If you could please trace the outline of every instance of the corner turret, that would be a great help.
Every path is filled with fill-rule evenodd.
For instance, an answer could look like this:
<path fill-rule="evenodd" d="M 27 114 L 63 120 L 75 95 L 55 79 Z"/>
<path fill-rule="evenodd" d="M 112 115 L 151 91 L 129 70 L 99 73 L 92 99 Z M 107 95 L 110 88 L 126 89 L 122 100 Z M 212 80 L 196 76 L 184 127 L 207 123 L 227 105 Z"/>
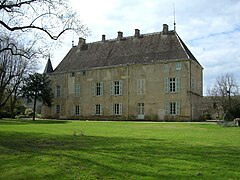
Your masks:
<path fill-rule="evenodd" d="M 47 73 L 52 73 L 53 71 L 52 62 L 51 64 L 50 55 L 47 62 L 47 63 L 44 70 L 44 73 L 49 74 Z"/>

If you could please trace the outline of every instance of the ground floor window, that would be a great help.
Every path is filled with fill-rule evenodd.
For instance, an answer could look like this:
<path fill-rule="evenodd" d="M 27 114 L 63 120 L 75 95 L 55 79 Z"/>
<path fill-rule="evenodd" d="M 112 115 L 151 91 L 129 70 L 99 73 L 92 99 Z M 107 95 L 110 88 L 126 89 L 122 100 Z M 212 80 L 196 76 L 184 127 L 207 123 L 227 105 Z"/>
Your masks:
<path fill-rule="evenodd" d="M 113 103 L 115 104 L 111 104 L 110 107 L 110 114 L 113 115 L 122 115 L 122 104 L 120 103 Z"/>
<path fill-rule="evenodd" d="M 180 115 L 180 102 L 167 102 L 165 105 L 165 114 L 168 115 Z"/>
<path fill-rule="evenodd" d="M 144 103 L 138 103 L 138 115 L 144 115 Z"/>
<path fill-rule="evenodd" d="M 76 116 L 80 115 L 80 107 L 81 106 L 77 105 L 75 107 L 75 115 L 78 115 Z"/>
<path fill-rule="evenodd" d="M 102 115 L 103 110 L 103 106 L 100 104 L 95 104 L 94 106 L 93 104 L 92 111 L 92 115 Z"/>
<path fill-rule="evenodd" d="M 61 106 L 60 105 L 56 105 L 56 114 L 60 114 L 61 110 Z"/>

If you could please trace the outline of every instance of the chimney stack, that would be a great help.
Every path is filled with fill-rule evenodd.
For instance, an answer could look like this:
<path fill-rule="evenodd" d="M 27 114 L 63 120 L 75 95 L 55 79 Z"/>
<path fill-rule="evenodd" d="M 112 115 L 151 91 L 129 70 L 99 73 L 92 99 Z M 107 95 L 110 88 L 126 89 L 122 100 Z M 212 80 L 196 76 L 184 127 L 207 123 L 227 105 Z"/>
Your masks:
<path fill-rule="evenodd" d="M 102 35 L 102 42 L 105 42 L 106 40 L 106 35 Z"/>
<path fill-rule="evenodd" d="M 168 33 L 168 25 L 167 24 L 163 24 L 163 35 L 167 35 Z"/>
<path fill-rule="evenodd" d="M 123 37 L 123 32 L 119 31 L 118 34 L 117 40 L 121 40 Z"/>
<path fill-rule="evenodd" d="M 140 36 L 140 30 L 139 29 L 135 29 L 135 33 L 134 37 L 135 37 L 139 38 Z"/>
<path fill-rule="evenodd" d="M 86 40 L 84 38 L 80 37 L 79 39 L 78 46 L 81 47 L 82 47 L 82 44 L 83 46 L 86 42 Z"/>

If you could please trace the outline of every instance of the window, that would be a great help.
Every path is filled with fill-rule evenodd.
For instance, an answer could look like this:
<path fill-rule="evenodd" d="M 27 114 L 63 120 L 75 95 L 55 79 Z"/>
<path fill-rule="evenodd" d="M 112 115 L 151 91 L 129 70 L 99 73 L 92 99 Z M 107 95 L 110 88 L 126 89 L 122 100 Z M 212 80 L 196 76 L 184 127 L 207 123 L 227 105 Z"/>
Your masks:
<path fill-rule="evenodd" d="M 96 95 L 99 96 L 101 95 L 101 84 L 100 83 L 96 83 Z"/>
<path fill-rule="evenodd" d="M 167 71 L 169 71 L 169 65 L 168 64 L 164 64 L 163 66 L 163 70 L 166 72 Z"/>
<path fill-rule="evenodd" d="M 140 79 L 138 80 L 137 81 L 137 94 L 142 95 L 145 93 L 145 80 L 144 79 Z"/>
<path fill-rule="evenodd" d="M 97 115 L 101 115 L 101 108 L 100 104 L 96 104 L 96 109 L 95 114 Z"/>
<path fill-rule="evenodd" d="M 56 105 L 56 114 L 60 114 L 61 110 L 61 106 L 60 105 Z"/>
<path fill-rule="evenodd" d="M 114 93 L 115 95 L 119 95 L 120 93 L 120 85 L 119 81 L 114 81 Z"/>
<path fill-rule="evenodd" d="M 74 71 L 73 73 L 72 71 L 70 74 L 70 77 L 74 77 L 75 75 Z"/>
<path fill-rule="evenodd" d="M 110 84 L 110 95 L 122 95 L 123 93 L 123 81 L 111 81 Z"/>
<path fill-rule="evenodd" d="M 138 103 L 138 115 L 144 115 L 144 103 Z"/>
<path fill-rule="evenodd" d="M 170 90 L 169 88 L 170 92 L 175 92 L 176 90 L 176 85 L 175 78 L 171 78 L 170 77 L 169 82 Z"/>
<path fill-rule="evenodd" d="M 80 85 L 79 84 L 75 84 L 75 96 L 78 97 L 80 96 Z"/>
<path fill-rule="evenodd" d="M 86 71 L 84 70 L 80 72 L 82 73 L 81 74 L 84 76 L 86 75 Z"/>
<path fill-rule="evenodd" d="M 191 86 L 191 91 L 194 92 L 195 90 L 195 82 L 193 78 L 192 77 Z"/>
<path fill-rule="evenodd" d="M 60 97 L 61 95 L 61 88 L 58 84 L 58 86 L 56 86 L 56 97 Z"/>
<path fill-rule="evenodd" d="M 102 111 L 103 108 L 101 104 L 95 104 L 94 106 L 93 104 L 92 115 L 102 115 L 102 113 L 103 109 Z"/>
<path fill-rule="evenodd" d="M 175 115 L 176 113 L 176 103 L 175 102 L 171 102 L 170 104 L 169 102 L 170 108 L 170 115 Z"/>
<path fill-rule="evenodd" d="M 102 96 L 103 94 L 103 82 L 99 82 L 97 83 L 92 83 L 92 95 L 95 96 Z"/>
<path fill-rule="evenodd" d="M 78 115 L 76 116 L 80 115 L 80 107 L 81 106 L 77 105 L 75 107 L 75 115 Z"/>
<path fill-rule="evenodd" d="M 122 115 L 122 104 L 120 103 L 116 104 L 111 104 L 110 107 L 110 115 Z"/>
<path fill-rule="evenodd" d="M 177 62 L 176 65 L 176 70 L 181 70 L 182 65 L 181 62 Z"/>
<path fill-rule="evenodd" d="M 164 89 L 165 87 L 165 92 L 167 93 L 171 92 L 169 93 L 179 92 L 180 90 L 180 78 L 178 77 L 174 78 L 165 78 L 165 84 Z"/>
<path fill-rule="evenodd" d="M 180 102 L 167 102 L 165 105 L 165 114 L 168 115 L 180 115 Z"/>

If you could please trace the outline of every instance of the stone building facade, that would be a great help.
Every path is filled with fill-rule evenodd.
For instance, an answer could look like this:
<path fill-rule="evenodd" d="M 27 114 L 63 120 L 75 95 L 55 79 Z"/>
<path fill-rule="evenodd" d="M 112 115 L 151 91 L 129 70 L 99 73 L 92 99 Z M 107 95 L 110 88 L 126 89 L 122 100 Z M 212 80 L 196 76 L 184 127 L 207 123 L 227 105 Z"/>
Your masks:
<path fill-rule="evenodd" d="M 106 40 L 105 34 L 102 37 L 102 41 L 91 43 L 86 43 L 84 38 L 79 38 L 79 42 L 77 46 L 73 46 L 65 57 L 55 69 L 51 71 L 51 62 L 49 61 L 44 72 L 49 74 L 55 94 L 53 105 L 51 108 L 44 107 L 43 114 L 47 117 L 74 119 L 83 119 L 90 118 L 94 119 L 145 120 L 178 121 L 195 120 L 199 118 L 201 114 L 201 110 L 203 87 L 203 68 L 184 43 L 175 31 L 168 31 L 168 25 L 164 24 L 162 32 L 147 34 L 140 34 L 140 31 L 136 28 L 134 36 L 124 37 L 122 32 L 118 32 L 117 39 Z"/>

